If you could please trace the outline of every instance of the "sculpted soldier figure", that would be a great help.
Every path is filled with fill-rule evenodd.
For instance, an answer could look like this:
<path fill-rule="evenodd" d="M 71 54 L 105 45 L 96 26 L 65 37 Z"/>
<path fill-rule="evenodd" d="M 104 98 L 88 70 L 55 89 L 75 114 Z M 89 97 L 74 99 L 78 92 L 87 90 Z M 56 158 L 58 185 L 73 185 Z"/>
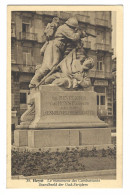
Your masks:
<path fill-rule="evenodd" d="M 63 25 L 59 26 L 55 33 L 54 38 L 54 40 L 49 40 L 49 42 L 44 44 L 44 54 L 43 61 L 41 67 L 37 69 L 34 76 L 31 81 L 29 86 L 30 88 L 34 87 L 38 86 L 37 85 L 44 76 L 48 74 L 48 72 L 62 60 L 64 53 L 64 52 L 67 48 L 66 49 L 67 43 L 69 43 L 71 40 L 72 42 L 73 43 L 79 40 L 81 35 L 81 31 L 78 30 L 78 22 L 76 18 L 72 17 L 73 18 L 69 18 Z"/>
<path fill-rule="evenodd" d="M 44 31 L 44 35 L 46 39 L 46 41 L 40 51 L 41 55 L 44 56 L 44 53 L 46 48 L 49 43 L 49 41 L 53 39 L 54 37 L 54 35 L 59 25 L 59 18 L 58 17 L 54 17 L 51 23 L 48 23 Z"/>
<path fill-rule="evenodd" d="M 94 62 L 92 58 L 87 55 L 87 53 L 84 48 L 84 42 L 86 41 L 82 37 L 80 45 L 81 43 L 81 45 L 74 49 L 60 62 L 58 71 L 54 73 L 49 76 L 44 80 L 44 84 L 50 84 L 59 86 L 63 86 L 65 88 L 77 88 L 81 87 L 85 88 L 90 86 L 91 85 L 91 81 L 89 77 L 89 70 L 93 68 L 94 66 Z"/>

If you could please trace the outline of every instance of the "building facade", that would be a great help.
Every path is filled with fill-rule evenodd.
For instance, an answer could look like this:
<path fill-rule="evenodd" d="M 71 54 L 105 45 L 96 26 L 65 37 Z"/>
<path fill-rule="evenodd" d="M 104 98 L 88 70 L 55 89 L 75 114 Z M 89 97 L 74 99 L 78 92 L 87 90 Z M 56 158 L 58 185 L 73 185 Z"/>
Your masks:
<path fill-rule="evenodd" d="M 116 58 L 115 56 L 112 60 L 112 68 L 113 82 L 112 80 L 113 86 L 113 126 L 116 127 Z"/>
<path fill-rule="evenodd" d="M 28 85 L 35 72 L 35 66 L 42 63 L 42 56 L 40 56 L 40 50 L 43 45 L 45 41 L 43 34 L 45 28 L 48 23 L 52 21 L 52 18 L 56 16 L 60 18 L 60 24 L 63 24 L 69 17 L 76 16 L 79 22 L 80 28 L 85 30 L 89 33 L 95 35 L 95 37 L 89 36 L 88 35 L 87 42 L 88 55 L 94 59 L 95 66 L 90 72 L 91 81 L 95 91 L 97 92 L 97 100 L 98 116 L 103 120 L 109 123 L 111 127 L 113 124 L 113 97 L 112 74 L 112 55 L 113 53 L 111 41 L 112 37 L 111 12 L 109 11 L 101 11 L 97 12 L 91 11 L 86 12 L 82 11 L 76 12 L 51 11 L 37 12 L 12 12 L 11 25 L 11 70 L 12 106 L 12 110 L 17 112 L 17 117 L 20 119 L 21 114 L 27 109 L 27 94 L 29 93 L 29 89 Z"/>

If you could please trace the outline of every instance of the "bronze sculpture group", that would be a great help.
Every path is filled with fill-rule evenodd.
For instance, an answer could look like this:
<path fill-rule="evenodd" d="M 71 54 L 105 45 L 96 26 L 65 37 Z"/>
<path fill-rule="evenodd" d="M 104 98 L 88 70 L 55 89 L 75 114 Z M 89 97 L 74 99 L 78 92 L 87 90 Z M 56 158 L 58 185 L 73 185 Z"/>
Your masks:
<path fill-rule="evenodd" d="M 79 29 L 79 25 L 77 19 L 74 17 L 68 19 L 63 25 L 59 25 L 59 18 L 55 17 L 52 21 L 53 22 L 49 23 L 44 31 L 44 35 L 46 36 L 46 41 L 41 49 L 41 55 L 43 55 L 43 61 L 41 65 L 36 66 L 36 71 L 34 76 L 31 81 L 29 86 L 30 88 L 34 88 L 42 84 L 46 85 L 47 84 L 62 86 L 66 88 L 76 88 L 80 86 L 83 87 L 87 87 L 91 85 L 91 83 L 90 79 L 88 75 L 89 70 L 93 68 L 94 64 L 94 63 L 93 59 L 88 56 L 86 51 L 84 47 L 84 43 L 86 40 L 87 36 L 86 32 Z"/>

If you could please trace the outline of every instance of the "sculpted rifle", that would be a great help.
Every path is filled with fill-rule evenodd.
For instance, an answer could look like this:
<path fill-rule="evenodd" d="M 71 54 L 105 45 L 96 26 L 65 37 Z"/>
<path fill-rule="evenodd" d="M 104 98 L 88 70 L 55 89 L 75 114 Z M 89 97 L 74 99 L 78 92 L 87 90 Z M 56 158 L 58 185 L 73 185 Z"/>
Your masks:
<path fill-rule="evenodd" d="M 60 67 L 61 63 L 65 60 L 67 56 L 71 55 L 71 53 L 73 53 L 75 49 L 73 49 L 61 62 L 57 65 L 53 66 L 50 72 L 40 81 L 36 87 L 37 88 L 38 87 L 45 82 L 45 81 L 50 75 L 54 73 L 55 70 L 59 67 Z M 85 36 L 90 36 L 96 38 L 96 36 L 92 34 L 87 32 L 88 31 L 84 31 L 83 29 L 79 29 L 81 30 L 81 33 L 82 31 Z"/>
<path fill-rule="evenodd" d="M 36 87 L 37 88 L 38 87 L 45 82 L 45 81 L 50 75 L 54 73 L 55 70 L 59 67 L 60 67 L 60 66 L 62 63 L 66 58 L 67 57 L 72 54 L 75 50 L 77 48 L 74 48 L 62 61 L 58 64 L 52 67 L 51 71 L 40 81 Z"/>

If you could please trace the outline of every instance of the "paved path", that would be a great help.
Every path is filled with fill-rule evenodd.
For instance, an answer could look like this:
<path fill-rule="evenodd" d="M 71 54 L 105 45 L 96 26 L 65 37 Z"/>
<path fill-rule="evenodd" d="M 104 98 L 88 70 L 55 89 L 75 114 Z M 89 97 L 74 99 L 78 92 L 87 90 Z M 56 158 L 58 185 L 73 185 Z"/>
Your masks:
<path fill-rule="evenodd" d="M 105 170 L 91 171 L 77 172 L 67 173 L 55 174 L 45 175 L 29 176 L 12 176 L 12 179 L 28 179 L 26 178 L 32 179 L 36 178 L 37 179 L 82 179 L 80 178 L 85 179 L 83 178 L 90 179 L 116 179 L 116 171 L 115 169 L 111 169 L 109 170 Z"/>

